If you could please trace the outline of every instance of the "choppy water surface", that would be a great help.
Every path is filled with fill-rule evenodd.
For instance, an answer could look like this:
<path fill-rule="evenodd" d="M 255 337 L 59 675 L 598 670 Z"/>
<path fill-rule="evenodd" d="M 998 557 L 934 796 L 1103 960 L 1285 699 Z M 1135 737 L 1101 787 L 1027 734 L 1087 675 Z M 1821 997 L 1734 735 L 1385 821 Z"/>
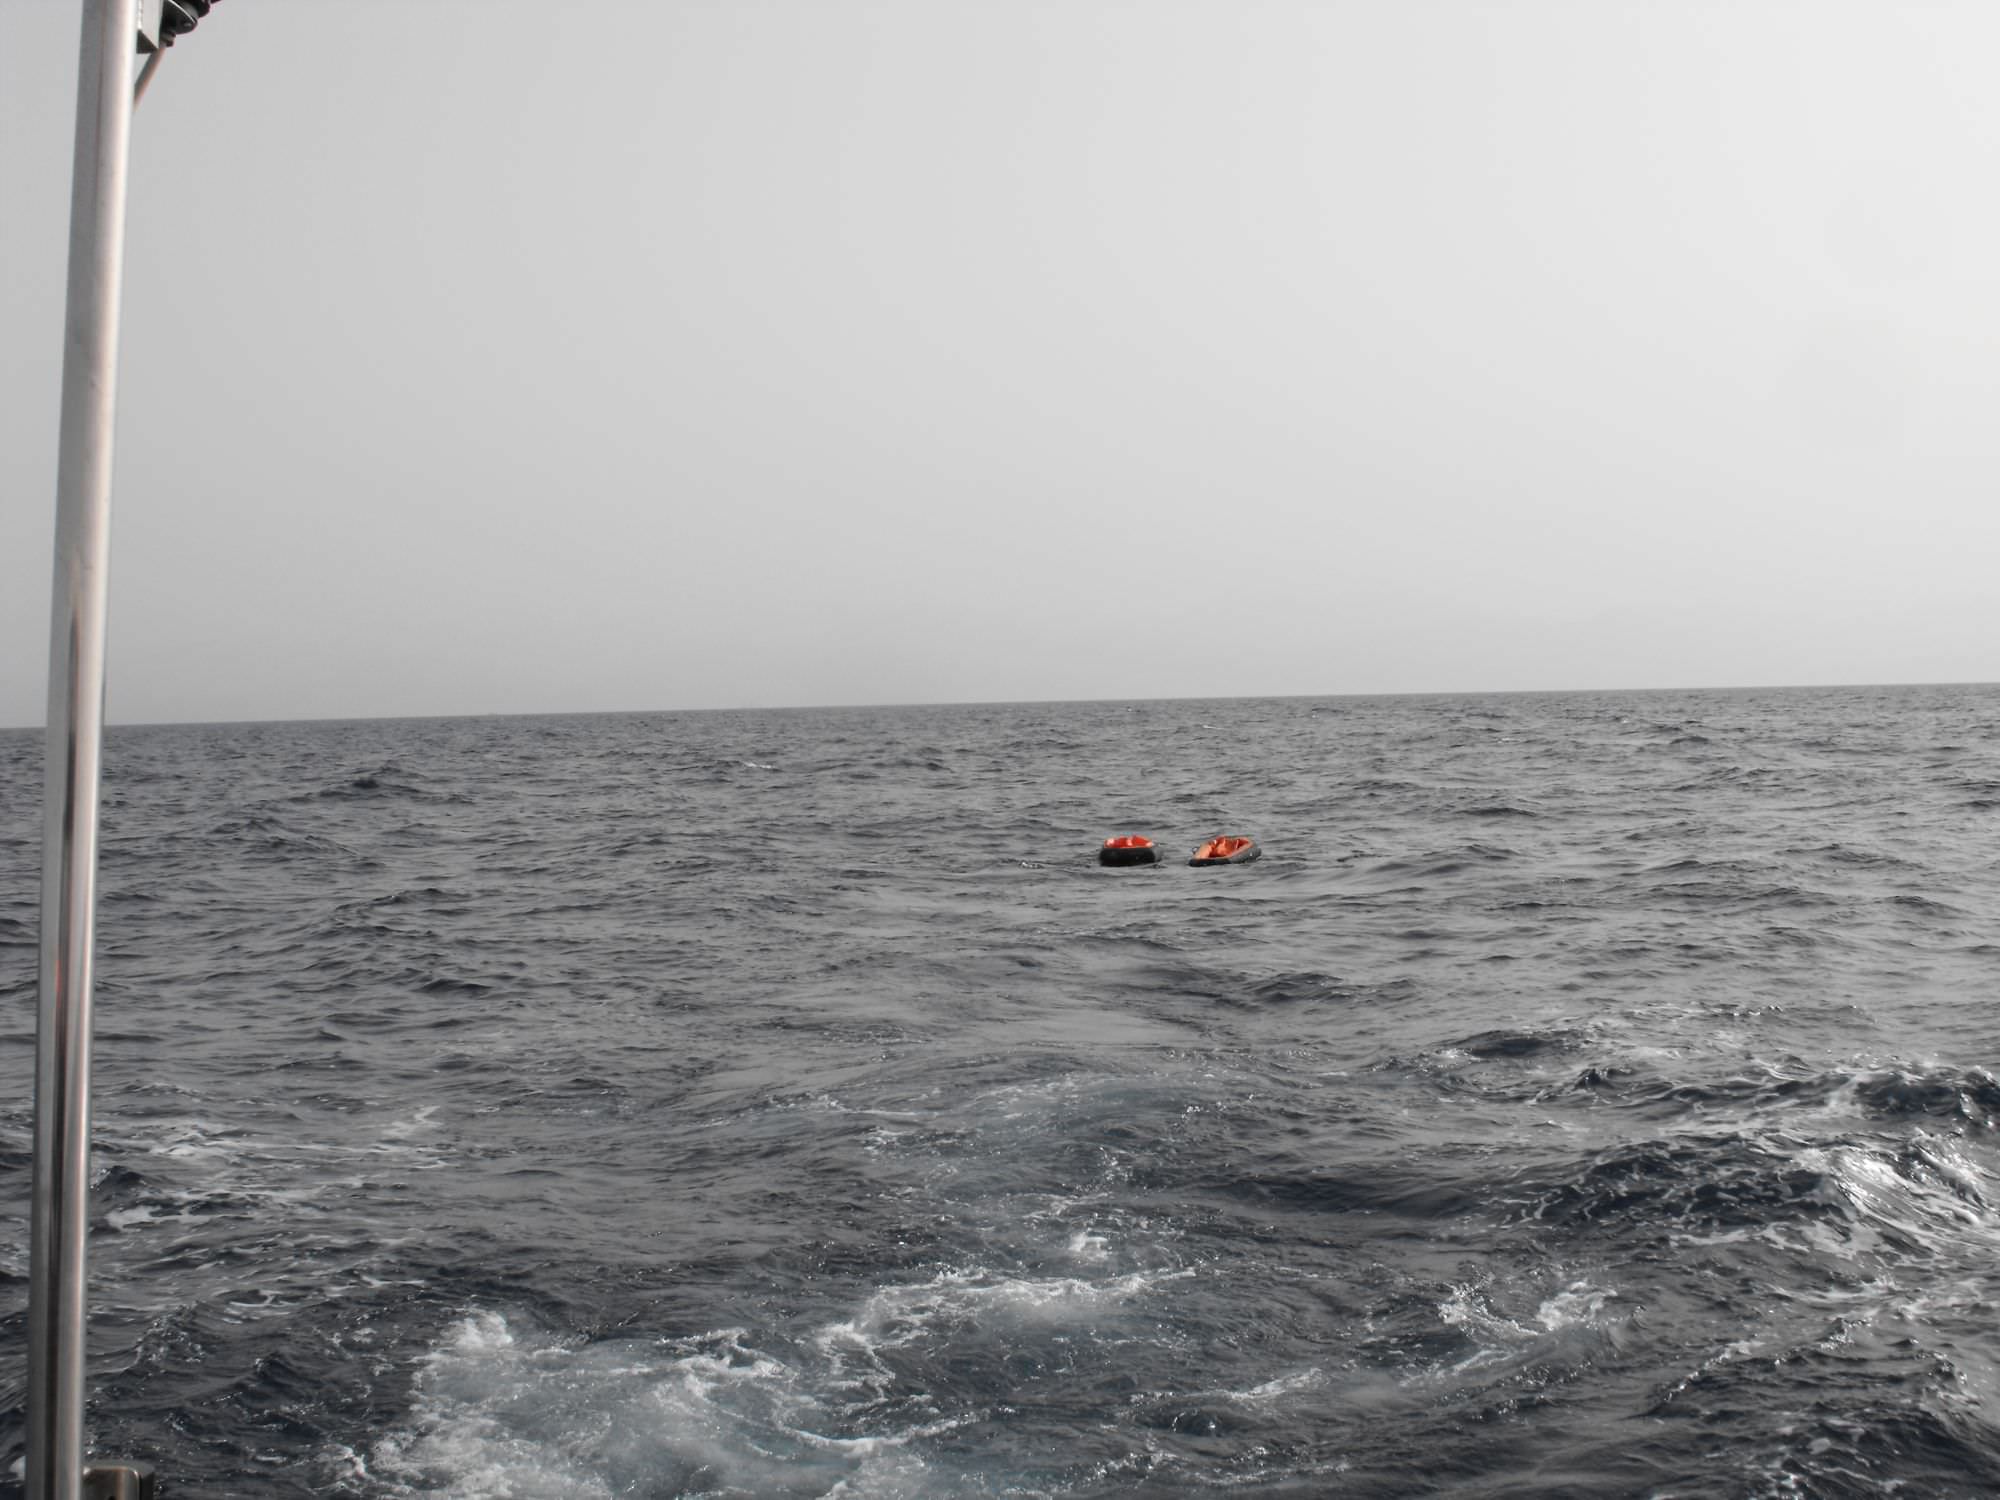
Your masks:
<path fill-rule="evenodd" d="M 2000 689 L 1930 688 L 982 707 L 125 729 L 111 738 L 103 887 L 94 1408 L 98 1450 L 153 1460 L 182 1497 L 1153 1496 L 1976 1496 L 2000 1489 L 1999 1089 Z M 0 1032 L 6 1439 L 18 1451 L 40 776 L 39 735 L 0 735 Z M 1214 831 L 1253 832 L 1269 852 L 1248 868 L 1101 871 L 1094 843 L 1130 829 L 1184 848 Z"/>

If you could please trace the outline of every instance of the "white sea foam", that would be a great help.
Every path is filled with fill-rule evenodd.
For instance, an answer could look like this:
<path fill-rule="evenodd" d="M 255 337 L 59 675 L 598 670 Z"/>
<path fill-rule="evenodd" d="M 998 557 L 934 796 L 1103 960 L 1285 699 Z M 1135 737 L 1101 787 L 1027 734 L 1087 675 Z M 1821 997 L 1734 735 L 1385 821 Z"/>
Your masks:
<path fill-rule="evenodd" d="M 217 1139 L 218 1127 L 200 1121 L 184 1120 L 163 1123 L 152 1128 L 149 1139 L 133 1143 L 145 1150 L 179 1160 L 201 1160 L 224 1161 L 237 1154 L 241 1146 L 232 1138 Z"/>
<path fill-rule="evenodd" d="M 954 1425 L 936 1420 L 856 1435 L 840 1432 L 843 1416 L 837 1396 L 815 1389 L 811 1374 L 751 1345 L 742 1329 L 723 1329 L 688 1340 L 625 1340 L 584 1344 L 527 1328 L 494 1311 L 482 1311 L 457 1322 L 424 1360 L 411 1419 L 365 1454 L 329 1455 L 353 1477 L 370 1476 L 392 1494 L 451 1496 L 482 1500 L 608 1500 L 644 1489 L 646 1493 L 843 1497 L 847 1500 L 918 1500 L 956 1490 L 909 1445 Z"/>
<path fill-rule="evenodd" d="M 1091 1263 L 1102 1263 L 1110 1258 L 1111 1250 L 1108 1238 L 1104 1235 L 1086 1230 L 1078 1230 L 1071 1235 L 1067 1245 L 1068 1254 L 1074 1259 Z"/>
<path fill-rule="evenodd" d="M 1531 1319 L 1523 1320 L 1504 1315 L 1490 1306 L 1483 1289 L 1467 1285 L 1456 1286 L 1438 1308 L 1440 1321 L 1463 1332 L 1476 1346 L 1473 1352 L 1452 1366 L 1454 1373 L 1462 1373 L 1526 1357 L 1543 1357 L 1551 1350 L 1574 1339 L 1576 1332 L 1614 1327 L 1615 1320 L 1605 1315 L 1605 1306 L 1617 1296 L 1616 1290 L 1597 1286 L 1586 1280 L 1577 1280 L 1540 1300 Z"/>
<path fill-rule="evenodd" d="M 1473 1286 L 1455 1286 L 1437 1309 L 1441 1321 L 1487 1343 L 1517 1344 L 1535 1337 L 1537 1331 L 1496 1313 L 1488 1306 L 1482 1293 Z M 1481 1350 L 1482 1355 L 1493 1351 Z"/>
<path fill-rule="evenodd" d="M 1192 1271 L 1138 1272 L 1097 1282 L 1077 1277 L 1013 1278 L 980 1271 L 943 1271 L 928 1282 L 893 1286 L 874 1291 L 854 1316 L 824 1326 L 814 1340 L 824 1350 L 845 1342 L 875 1349 L 896 1347 L 920 1337 L 933 1326 L 971 1324 L 990 1329 L 997 1324 L 1017 1325 L 1079 1322 L 1140 1295 L 1159 1284 L 1194 1275 Z"/>
<path fill-rule="evenodd" d="M 437 1113 L 439 1106 L 435 1104 L 428 1104 L 420 1107 L 408 1118 L 393 1122 L 384 1128 L 383 1135 L 390 1140 L 403 1139 L 422 1130 L 435 1128 L 434 1117 Z"/>
<path fill-rule="evenodd" d="M 1328 1382 L 1324 1370 L 1315 1366 L 1274 1378 L 1243 1391 L 1222 1393 L 1228 1398 L 1248 1404 L 1276 1403 L 1292 1396 L 1323 1389 Z"/>
<path fill-rule="evenodd" d="M 1604 1305 L 1616 1293 L 1594 1286 L 1586 1281 L 1576 1281 L 1561 1291 L 1544 1300 L 1537 1309 L 1536 1318 L 1543 1328 L 1552 1331 L 1576 1325 L 1595 1326 L 1601 1322 Z"/>

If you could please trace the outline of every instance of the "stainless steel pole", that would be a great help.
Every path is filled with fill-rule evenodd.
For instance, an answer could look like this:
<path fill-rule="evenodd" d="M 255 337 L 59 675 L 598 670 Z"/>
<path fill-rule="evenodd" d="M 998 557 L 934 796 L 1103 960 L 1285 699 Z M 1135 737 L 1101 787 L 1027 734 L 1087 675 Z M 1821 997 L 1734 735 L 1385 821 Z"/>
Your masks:
<path fill-rule="evenodd" d="M 91 997 L 104 689 L 112 451 L 129 137 L 133 106 L 138 0 L 84 0 L 72 197 L 59 454 L 45 777 L 45 820 L 32 1202 L 26 1476 L 28 1500 L 79 1500 L 82 1473 L 86 1314 L 85 1263 L 89 1177 Z"/>

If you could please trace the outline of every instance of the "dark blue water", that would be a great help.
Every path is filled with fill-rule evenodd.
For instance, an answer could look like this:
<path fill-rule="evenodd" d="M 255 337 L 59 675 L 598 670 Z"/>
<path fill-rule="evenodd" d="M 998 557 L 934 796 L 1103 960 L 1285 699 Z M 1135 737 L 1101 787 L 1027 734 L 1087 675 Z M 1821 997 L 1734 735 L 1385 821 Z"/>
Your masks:
<path fill-rule="evenodd" d="M 2000 1487 L 2000 1081 L 2000 689 L 1913 688 L 983 707 L 149 728 L 113 732 L 103 873 L 94 1414 L 97 1450 L 156 1462 L 181 1497 L 1154 1496 L 1979 1496 Z M 3 1440 L 18 1450 L 40 791 L 40 736 L 0 734 L 0 1184 L 5 1193 Z M 1099 870 L 1095 842 L 1131 829 L 1186 849 L 1208 833 L 1252 832 L 1268 852 L 1247 868 Z"/>

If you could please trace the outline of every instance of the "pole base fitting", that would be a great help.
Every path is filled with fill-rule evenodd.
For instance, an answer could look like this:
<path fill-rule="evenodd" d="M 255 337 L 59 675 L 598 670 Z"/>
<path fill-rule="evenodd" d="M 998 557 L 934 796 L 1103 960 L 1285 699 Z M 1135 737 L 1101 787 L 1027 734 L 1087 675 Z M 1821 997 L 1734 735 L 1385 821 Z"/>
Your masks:
<path fill-rule="evenodd" d="M 97 1463 L 86 1467 L 82 1473 L 81 1500 L 157 1500 L 157 1476 L 153 1466 L 142 1464 Z"/>

